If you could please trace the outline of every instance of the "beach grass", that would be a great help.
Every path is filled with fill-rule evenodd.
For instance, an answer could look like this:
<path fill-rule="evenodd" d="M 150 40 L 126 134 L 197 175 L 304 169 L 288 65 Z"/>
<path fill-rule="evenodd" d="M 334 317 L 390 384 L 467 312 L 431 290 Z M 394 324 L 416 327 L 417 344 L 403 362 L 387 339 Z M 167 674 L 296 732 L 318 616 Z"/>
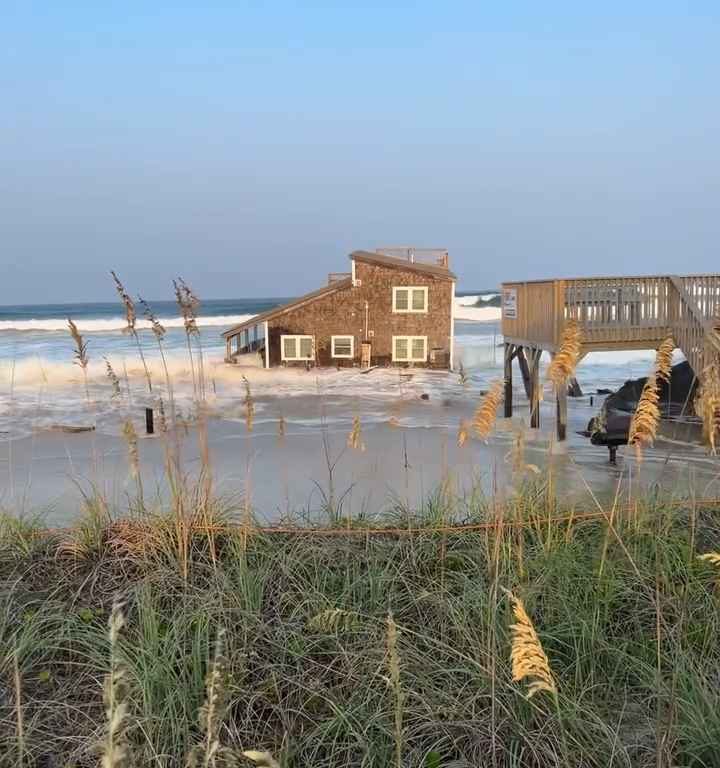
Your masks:
<path fill-rule="evenodd" d="M 670 504 L 656 497 L 609 517 L 583 517 L 580 510 L 566 510 L 534 480 L 503 504 L 479 504 L 465 521 L 454 520 L 447 491 L 440 492 L 412 519 L 411 532 L 399 529 L 392 509 L 369 531 L 321 520 L 322 530 L 248 531 L 217 518 L 212 537 L 200 515 L 179 548 L 171 514 L 114 522 L 90 505 L 80 546 L 68 547 L 68 533 L 4 519 L 0 537 L 0 681 L 0 765 L 57 767 L 98 765 L 112 731 L 106 716 L 109 680 L 121 681 L 121 765 L 252 765 L 242 753 L 268 754 L 281 766 L 642 766 L 715 766 L 720 735 L 720 635 L 719 568 L 706 554 L 720 551 L 720 507 Z M 511 661 L 519 599 L 553 681 L 530 698 Z M 437 530 L 438 520 L 469 523 L 471 527 Z"/>

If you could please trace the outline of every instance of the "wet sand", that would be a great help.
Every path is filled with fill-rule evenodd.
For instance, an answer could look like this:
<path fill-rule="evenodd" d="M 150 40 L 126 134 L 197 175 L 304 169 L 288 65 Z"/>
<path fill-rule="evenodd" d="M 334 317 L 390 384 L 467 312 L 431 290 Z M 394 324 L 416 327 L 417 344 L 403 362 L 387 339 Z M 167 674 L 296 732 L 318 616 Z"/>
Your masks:
<path fill-rule="evenodd" d="M 341 383 L 336 390 L 292 396 L 270 394 L 271 386 L 256 397 L 257 419 L 249 434 L 238 406 L 225 418 L 210 417 L 207 425 L 212 472 L 218 492 L 238 501 L 247 488 L 258 518 L 269 521 L 300 515 L 321 515 L 330 497 L 341 515 L 371 517 L 399 503 L 416 507 L 448 479 L 457 497 L 511 493 L 514 481 L 509 453 L 519 431 L 523 436 L 526 463 L 551 468 L 561 498 L 590 507 L 594 496 L 605 504 L 618 492 L 625 497 L 641 488 L 659 487 L 675 495 L 720 496 L 719 464 L 700 447 L 661 439 L 638 466 L 632 450 L 620 448 L 617 466 L 608 465 L 608 452 L 576 434 L 599 408 L 598 397 L 591 408 L 588 397 L 569 401 L 569 441 L 559 445 L 553 440 L 554 408 L 550 402 L 541 405 L 541 430 L 528 430 L 527 402 L 520 395 L 513 420 L 498 419 L 497 429 L 487 444 L 474 438 L 460 448 L 456 445 L 459 421 L 471 418 L 477 399 L 475 394 L 458 388 L 456 376 L 435 374 L 437 384 L 428 401 L 419 398 L 420 387 L 407 391 L 402 399 L 377 397 L 369 380 L 367 396 L 343 396 Z M 76 518 L 81 507 L 81 491 L 97 486 L 121 515 L 136 492 L 136 481 L 130 476 L 127 445 L 117 431 L 102 430 L 77 434 L 44 431 L 0 444 L 0 487 L 4 489 L 0 504 L 15 514 L 43 517 L 49 524 L 64 525 Z M 159 506 L 166 495 L 163 436 L 139 439 L 142 484 L 147 506 Z M 200 458 L 196 431 L 191 426 L 182 440 L 183 467 L 192 475 L 200 470 Z M 363 450 L 348 449 L 346 442 L 356 412 L 361 418 Z M 287 422 L 283 441 L 278 437 L 278 419 L 281 413 Z M 662 431 L 670 437 L 677 428 L 666 424 Z M 214 412 L 224 411 L 221 400 Z"/>

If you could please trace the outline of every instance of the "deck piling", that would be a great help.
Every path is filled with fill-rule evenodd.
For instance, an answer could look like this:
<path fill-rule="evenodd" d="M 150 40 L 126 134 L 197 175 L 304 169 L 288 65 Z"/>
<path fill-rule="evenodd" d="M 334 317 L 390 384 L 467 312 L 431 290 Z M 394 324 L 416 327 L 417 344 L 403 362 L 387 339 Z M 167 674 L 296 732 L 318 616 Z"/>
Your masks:
<path fill-rule="evenodd" d="M 540 429 L 540 394 L 541 390 L 540 377 L 540 361 L 542 350 L 533 348 L 530 353 L 531 394 L 530 401 L 531 414 L 530 417 L 530 427 L 536 429 Z"/>
<path fill-rule="evenodd" d="M 504 418 L 512 418 L 513 406 L 512 370 L 512 360 L 514 353 L 514 344 L 504 343 Z"/>

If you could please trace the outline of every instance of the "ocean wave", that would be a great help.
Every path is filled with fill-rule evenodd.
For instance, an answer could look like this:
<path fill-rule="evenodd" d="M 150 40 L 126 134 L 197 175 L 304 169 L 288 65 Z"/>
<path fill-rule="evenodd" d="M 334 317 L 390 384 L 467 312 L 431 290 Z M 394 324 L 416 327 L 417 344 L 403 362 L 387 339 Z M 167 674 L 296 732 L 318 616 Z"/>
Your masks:
<path fill-rule="evenodd" d="M 466 307 L 475 307 L 480 300 L 487 302 L 499 296 L 499 293 L 489 293 L 487 294 L 480 294 L 461 296 L 456 298 L 456 305 Z"/>
<path fill-rule="evenodd" d="M 68 318 L 22 319 L 0 320 L 0 332 L 6 331 L 23 332 L 50 332 L 57 331 L 68 332 Z M 74 321 L 81 333 L 105 333 L 123 331 L 127 326 L 125 318 L 118 316 L 110 318 L 79 318 Z M 199 317 L 197 323 L 199 327 L 214 327 L 218 326 L 231 327 L 246 321 L 255 315 L 249 314 L 243 315 L 227 315 Z M 170 318 L 159 318 L 162 325 L 167 328 L 182 328 L 184 324 L 183 318 L 178 316 Z M 151 324 L 146 320 L 140 318 L 135 326 L 140 330 L 151 330 Z"/>

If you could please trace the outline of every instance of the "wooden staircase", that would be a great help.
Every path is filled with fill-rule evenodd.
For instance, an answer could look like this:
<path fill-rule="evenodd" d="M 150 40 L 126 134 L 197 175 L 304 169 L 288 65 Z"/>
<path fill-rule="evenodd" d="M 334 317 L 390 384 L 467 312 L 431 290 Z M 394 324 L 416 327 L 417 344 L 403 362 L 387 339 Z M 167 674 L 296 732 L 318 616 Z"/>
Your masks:
<path fill-rule="evenodd" d="M 720 315 L 718 311 L 720 306 L 715 295 L 715 301 L 710 300 L 711 295 L 704 284 L 699 284 L 691 278 L 672 276 L 669 279 L 674 300 L 671 305 L 676 312 L 669 319 L 669 331 L 678 347 L 684 354 L 699 381 L 701 382 L 706 370 L 713 364 L 720 365 Z"/>
<path fill-rule="evenodd" d="M 589 278 L 503 283 L 502 331 L 505 342 L 506 416 L 512 413 L 511 391 L 512 359 L 531 360 L 528 376 L 534 392 L 538 389 L 540 352 L 546 351 L 552 354 L 560 347 L 564 325 L 571 318 L 579 323 L 583 332 L 582 352 L 642 349 L 656 349 L 670 335 L 685 356 L 699 382 L 710 373 L 715 376 L 720 368 L 720 274 L 686 276 L 666 275 L 652 276 Z M 558 392 L 558 436 L 563 440 L 567 392 Z M 536 427 L 538 422 L 537 407 L 531 407 Z"/>

